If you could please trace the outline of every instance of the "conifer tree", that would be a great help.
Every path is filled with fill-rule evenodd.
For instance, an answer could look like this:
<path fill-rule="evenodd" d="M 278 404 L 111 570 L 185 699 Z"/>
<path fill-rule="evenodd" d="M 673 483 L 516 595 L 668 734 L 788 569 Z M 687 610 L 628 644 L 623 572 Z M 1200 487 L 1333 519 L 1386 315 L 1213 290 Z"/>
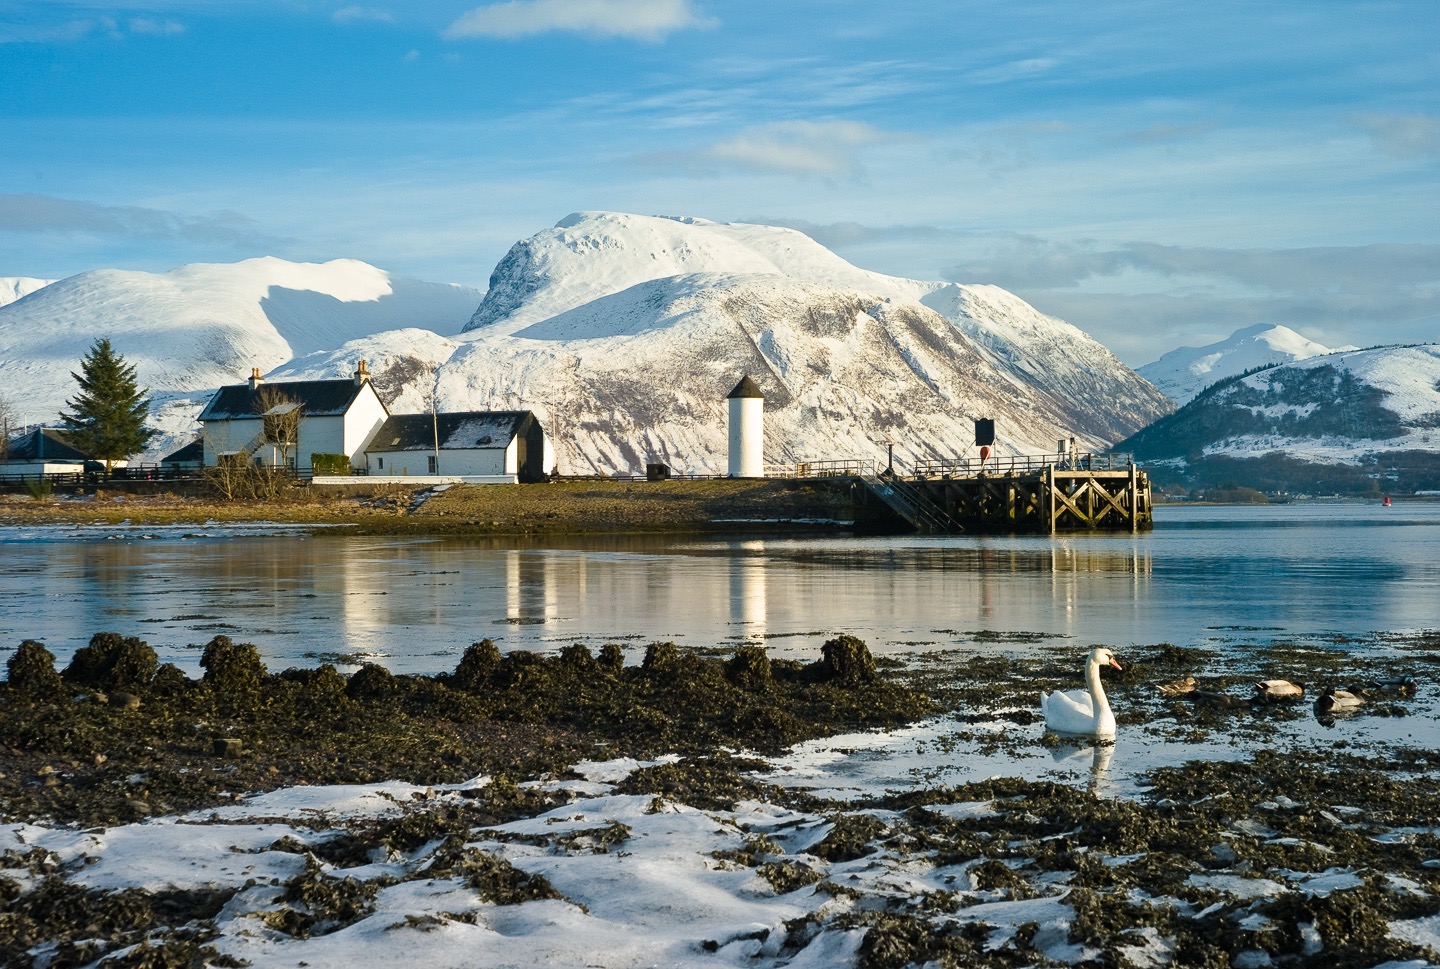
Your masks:
<path fill-rule="evenodd" d="M 65 403 L 70 410 L 61 415 L 75 447 L 104 462 L 108 476 L 116 462 L 144 448 L 155 432 L 144 426 L 149 412 L 149 402 L 137 384 L 135 368 L 113 351 L 108 339 L 99 339 L 82 359 L 80 373 L 72 373 L 81 391 Z"/>

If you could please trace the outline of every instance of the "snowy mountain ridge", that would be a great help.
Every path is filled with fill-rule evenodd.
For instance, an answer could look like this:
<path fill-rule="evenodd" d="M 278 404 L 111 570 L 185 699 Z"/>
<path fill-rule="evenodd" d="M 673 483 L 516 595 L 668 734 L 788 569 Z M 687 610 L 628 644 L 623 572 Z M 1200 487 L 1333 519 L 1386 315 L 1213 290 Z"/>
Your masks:
<path fill-rule="evenodd" d="M 661 459 L 692 470 L 718 470 L 724 466 L 723 395 L 743 373 L 756 378 L 767 397 L 767 461 L 777 464 L 834 457 L 873 456 L 891 438 L 902 458 L 951 457 L 973 449 L 973 417 L 994 413 L 1001 422 L 1004 452 L 1051 450 L 1060 437 L 1077 436 L 1085 446 L 1101 447 L 1169 410 L 1170 404 L 1098 343 L 1068 323 L 1046 316 L 1000 288 L 902 279 L 856 268 L 798 231 L 775 227 L 613 213 L 578 213 L 514 246 L 495 268 L 486 297 L 460 339 L 466 342 L 439 375 L 445 403 L 485 398 L 496 407 L 527 406 L 523 398 L 568 402 L 549 409 L 561 454 L 581 470 L 623 470 Z M 604 420 L 596 417 L 586 399 L 607 402 Z"/>
<path fill-rule="evenodd" d="M 167 432 L 151 459 L 195 429 L 193 417 L 215 386 L 242 380 L 256 366 L 272 380 L 348 375 L 365 358 L 381 393 L 396 413 L 421 411 L 433 394 L 445 410 L 533 408 L 554 438 L 562 473 L 630 473 L 657 459 L 695 473 L 722 471 L 726 463 L 725 395 L 742 374 L 756 378 L 767 398 L 766 460 L 772 464 L 884 455 L 887 440 L 900 460 L 963 455 L 973 450 L 973 417 L 997 418 L 1000 453 L 1051 451 L 1057 439 L 1074 436 L 1082 447 L 1102 447 L 1164 414 L 1174 405 L 1087 335 L 996 287 L 907 280 L 858 269 L 797 231 L 774 227 L 607 213 L 580 213 L 515 245 L 495 269 L 488 293 L 398 278 L 354 259 L 310 265 L 265 257 L 231 265 L 194 265 L 159 274 L 99 270 L 60 281 L 0 310 L 0 366 L 24 392 L 27 417 L 52 420 L 74 388 L 69 374 L 94 339 L 106 335 L 156 396 L 155 419 Z"/>
<path fill-rule="evenodd" d="M 202 392 L 201 402 L 217 386 L 246 378 L 255 366 L 266 372 L 296 357 L 379 332 L 412 325 L 440 332 L 457 333 L 481 296 L 476 290 L 398 277 L 354 259 L 339 259 L 324 263 L 296 263 L 265 256 L 233 264 L 193 264 L 159 274 L 114 270 L 94 270 L 54 282 L 0 309 L 0 364 L 18 408 L 29 421 L 53 421 L 76 386 L 70 374 L 95 340 L 104 337 L 136 368 L 140 383 L 164 400 L 177 393 Z"/>
<path fill-rule="evenodd" d="M 1309 339 L 1286 326 L 1275 324 L 1258 324 L 1237 330 L 1225 339 L 1199 348 L 1180 347 L 1163 355 L 1157 360 L 1136 370 L 1164 392 L 1182 404 L 1192 399 L 1204 388 L 1220 380 L 1260 367 L 1297 361 L 1341 351 L 1359 349 L 1352 346 L 1330 348 Z"/>
<path fill-rule="evenodd" d="M 56 281 L 55 280 L 26 277 L 0 277 L 0 308 L 8 305 Z"/>
<path fill-rule="evenodd" d="M 1440 344 L 1341 351 L 1275 366 L 1213 385 L 1180 409 L 1122 443 L 1144 461 L 1170 463 L 1188 473 L 1217 461 L 1238 481 L 1234 461 L 1281 456 L 1290 462 L 1361 468 L 1380 462 L 1401 472 L 1401 479 L 1415 487 L 1432 488 L 1440 465 Z"/>

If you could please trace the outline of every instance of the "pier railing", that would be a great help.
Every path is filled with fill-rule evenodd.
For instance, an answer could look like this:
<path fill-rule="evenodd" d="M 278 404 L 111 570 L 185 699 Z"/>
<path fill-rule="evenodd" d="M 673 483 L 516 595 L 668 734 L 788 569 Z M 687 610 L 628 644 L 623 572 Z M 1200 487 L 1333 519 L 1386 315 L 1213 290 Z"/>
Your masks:
<path fill-rule="evenodd" d="M 928 479 L 952 477 L 969 477 L 983 472 L 987 474 L 1034 474 L 1050 466 L 1058 470 L 1097 471 L 1114 471 L 1127 470 L 1134 462 L 1132 454 L 1117 452 L 1067 452 L 1051 454 L 993 457 L 983 461 L 977 458 L 940 459 L 919 461 L 913 467 L 913 477 Z"/>
<path fill-rule="evenodd" d="M 799 478 L 818 477 L 862 477 L 875 474 L 877 462 L 873 460 L 859 459 L 836 459 L 838 460 L 808 461 L 766 470 L 773 476 L 782 477 L 791 476 Z"/>

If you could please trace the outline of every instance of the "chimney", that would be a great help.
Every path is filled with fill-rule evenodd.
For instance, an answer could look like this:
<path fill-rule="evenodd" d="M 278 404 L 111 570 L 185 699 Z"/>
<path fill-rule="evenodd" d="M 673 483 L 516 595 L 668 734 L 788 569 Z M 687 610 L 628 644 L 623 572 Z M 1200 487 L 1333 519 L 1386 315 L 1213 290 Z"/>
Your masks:
<path fill-rule="evenodd" d="M 250 391 L 253 393 L 264 380 L 258 367 L 252 369 L 252 373 L 248 382 Z"/>
<path fill-rule="evenodd" d="M 370 373 L 369 373 L 366 359 L 359 360 L 357 369 L 354 374 L 354 382 L 358 387 L 370 381 Z"/>

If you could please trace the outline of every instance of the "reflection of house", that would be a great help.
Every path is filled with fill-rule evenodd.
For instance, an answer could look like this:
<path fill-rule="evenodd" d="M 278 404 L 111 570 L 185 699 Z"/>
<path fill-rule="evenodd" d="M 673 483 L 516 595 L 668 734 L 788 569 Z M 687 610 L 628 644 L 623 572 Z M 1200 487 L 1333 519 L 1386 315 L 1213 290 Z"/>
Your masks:
<path fill-rule="evenodd" d="M 538 420 L 531 411 L 489 411 L 430 414 L 392 415 L 376 433 L 365 451 L 368 475 L 414 475 L 477 476 L 516 475 L 521 482 L 542 480 L 548 467 L 550 445 Z"/>
<path fill-rule="evenodd" d="M 372 386 L 366 364 L 362 359 L 352 379 L 338 379 L 265 382 L 256 369 L 247 383 L 221 387 L 199 416 L 203 426 L 204 465 L 215 466 L 223 456 L 268 465 L 286 465 L 302 469 L 310 468 L 312 454 L 345 454 L 356 467 L 363 463 L 363 449 L 390 413 Z"/>
<path fill-rule="evenodd" d="M 42 427 L 19 437 L 10 439 L 2 472 L 11 475 L 34 475 L 75 473 L 83 470 L 85 463 L 96 459 L 73 445 L 70 433 L 62 429 Z M 115 462 L 115 466 L 122 467 L 128 463 L 124 460 Z"/>

